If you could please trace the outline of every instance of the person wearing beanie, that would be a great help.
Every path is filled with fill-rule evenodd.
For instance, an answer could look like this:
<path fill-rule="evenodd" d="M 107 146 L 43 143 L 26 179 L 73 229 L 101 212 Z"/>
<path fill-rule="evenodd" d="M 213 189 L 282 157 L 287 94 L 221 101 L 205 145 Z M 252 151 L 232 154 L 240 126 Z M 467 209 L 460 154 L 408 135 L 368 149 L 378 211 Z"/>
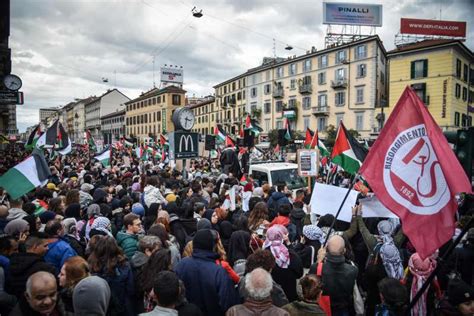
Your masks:
<path fill-rule="evenodd" d="M 90 276 L 81 280 L 75 287 L 73 293 L 73 298 L 74 314 L 77 316 L 99 316 L 106 315 L 111 297 L 111 291 L 107 282 L 103 279 L 97 276 Z"/>
<path fill-rule="evenodd" d="M 449 282 L 448 289 L 448 300 L 452 307 L 453 307 L 462 315 L 474 315 L 474 286 L 470 285 L 459 279 L 454 279 Z"/>
<path fill-rule="evenodd" d="M 239 303 L 239 297 L 232 280 L 224 268 L 214 262 L 221 257 L 214 251 L 215 243 L 215 238 L 211 230 L 207 229 L 203 229 L 197 231 L 193 241 L 193 252 L 191 257 L 183 258 L 177 265 L 175 269 L 177 275 L 183 282 L 186 289 L 186 297 L 190 303 L 197 305 L 200 308 L 204 315 L 217 316 L 223 315 L 229 308 Z"/>
<path fill-rule="evenodd" d="M 142 204 L 140 203 L 134 203 L 131 208 L 132 212 L 133 213 L 137 215 L 142 219 L 145 214 L 145 210 Z"/>

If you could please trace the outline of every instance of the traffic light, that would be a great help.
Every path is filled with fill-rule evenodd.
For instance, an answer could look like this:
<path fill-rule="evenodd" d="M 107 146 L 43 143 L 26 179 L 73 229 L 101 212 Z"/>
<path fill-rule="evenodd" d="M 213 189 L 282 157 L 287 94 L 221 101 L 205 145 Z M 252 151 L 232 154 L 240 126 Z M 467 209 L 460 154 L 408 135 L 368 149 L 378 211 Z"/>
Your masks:
<path fill-rule="evenodd" d="M 469 129 L 462 129 L 457 131 L 456 144 L 456 155 L 462 166 L 468 176 L 468 179 L 472 181 L 473 171 L 474 146 L 474 127 L 470 127 Z"/>

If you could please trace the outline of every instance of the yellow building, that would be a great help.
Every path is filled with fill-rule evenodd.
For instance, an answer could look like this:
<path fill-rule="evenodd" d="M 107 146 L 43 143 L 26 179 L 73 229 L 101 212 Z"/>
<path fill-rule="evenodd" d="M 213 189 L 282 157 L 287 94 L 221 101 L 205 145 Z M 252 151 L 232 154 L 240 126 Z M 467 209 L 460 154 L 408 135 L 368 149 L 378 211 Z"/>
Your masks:
<path fill-rule="evenodd" d="M 197 132 L 203 135 L 210 134 L 214 134 L 214 128 L 216 124 L 216 119 L 218 115 L 219 110 L 215 102 L 215 97 L 209 97 L 189 106 L 192 110 L 195 116 L 195 123 L 192 131 Z"/>
<path fill-rule="evenodd" d="M 428 40 L 397 48 L 387 53 L 389 64 L 389 108 L 385 110 L 389 116 L 406 86 L 411 86 L 425 103 L 438 125 L 444 130 L 453 130 L 466 126 L 472 126 L 472 118 L 474 110 L 468 106 L 474 97 L 474 82 L 473 69 L 469 70 L 474 61 L 474 54 L 459 40 Z"/>
<path fill-rule="evenodd" d="M 184 106 L 185 102 L 185 95 L 186 91 L 176 86 L 169 86 L 162 89 L 155 88 L 143 94 L 136 98 L 125 103 L 126 107 L 125 123 L 126 125 L 126 135 L 129 137 L 136 137 L 139 142 L 149 142 L 151 138 L 157 139 L 160 133 L 165 134 L 175 129 L 171 119 L 172 114 L 176 108 Z"/>
<path fill-rule="evenodd" d="M 211 113 L 211 122 L 215 124 L 221 124 L 226 132 L 234 135 L 239 132 L 240 128 L 245 122 L 245 114 L 249 111 L 246 107 L 246 73 L 243 74 L 214 86 L 216 98 L 215 99 L 215 105 L 218 111 L 214 117 Z"/>
<path fill-rule="evenodd" d="M 386 69 L 386 52 L 378 36 L 372 36 L 363 39 L 332 47 L 319 51 L 314 48 L 303 55 L 284 58 L 264 58 L 261 66 L 250 69 L 242 74 L 215 86 L 216 100 L 224 112 L 218 118 L 228 132 L 237 133 L 247 113 L 258 119 L 263 130 L 262 137 L 266 136 L 270 130 L 282 128 L 285 116 L 289 118 L 292 129 L 303 133 L 308 127 L 313 130 L 317 129 L 323 133 L 330 124 L 336 126 L 342 120 L 347 128 L 357 130 L 363 138 L 375 137 L 382 123 L 378 107 L 387 103 Z"/>

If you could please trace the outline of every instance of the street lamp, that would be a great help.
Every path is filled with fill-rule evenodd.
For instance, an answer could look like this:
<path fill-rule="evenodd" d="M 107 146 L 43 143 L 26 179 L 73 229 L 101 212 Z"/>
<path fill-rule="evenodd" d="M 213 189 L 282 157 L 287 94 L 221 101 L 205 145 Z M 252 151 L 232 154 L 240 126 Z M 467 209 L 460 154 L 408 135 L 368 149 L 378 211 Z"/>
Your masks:
<path fill-rule="evenodd" d="M 202 9 L 199 11 L 197 11 L 196 6 L 191 10 L 193 15 L 193 16 L 197 18 L 201 18 L 203 16 Z"/>

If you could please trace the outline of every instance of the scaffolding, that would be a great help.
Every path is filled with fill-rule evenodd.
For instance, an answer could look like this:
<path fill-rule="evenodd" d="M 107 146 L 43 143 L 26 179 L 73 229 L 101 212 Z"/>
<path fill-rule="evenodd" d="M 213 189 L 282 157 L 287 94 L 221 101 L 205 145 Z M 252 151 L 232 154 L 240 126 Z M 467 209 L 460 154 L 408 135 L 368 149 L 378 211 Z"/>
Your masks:
<path fill-rule="evenodd" d="M 325 44 L 325 48 L 329 48 L 334 47 L 355 41 L 372 36 L 376 34 L 376 26 L 366 26 L 362 27 L 361 25 L 334 25 L 328 24 L 326 31 Z"/>

